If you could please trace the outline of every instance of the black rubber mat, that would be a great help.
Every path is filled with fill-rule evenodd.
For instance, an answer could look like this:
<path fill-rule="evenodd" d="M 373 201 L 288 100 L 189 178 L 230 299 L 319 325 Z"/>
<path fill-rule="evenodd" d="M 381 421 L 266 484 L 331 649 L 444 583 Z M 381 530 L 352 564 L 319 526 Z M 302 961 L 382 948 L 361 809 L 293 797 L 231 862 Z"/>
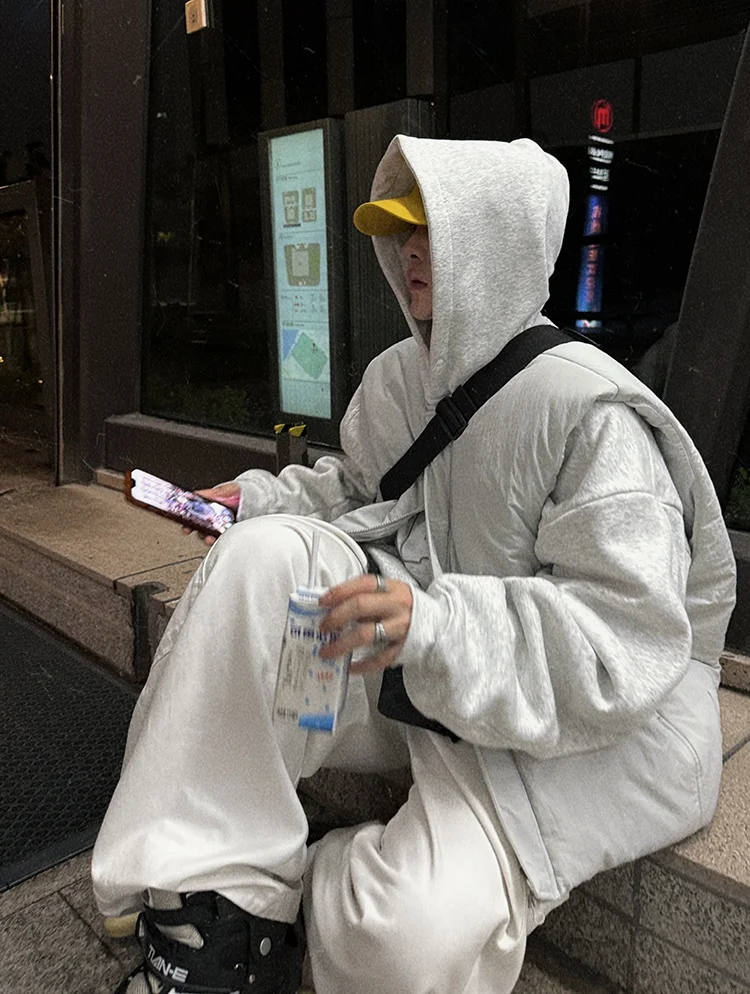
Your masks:
<path fill-rule="evenodd" d="M 129 721 L 135 702 L 135 694 L 98 670 L 82 652 L 0 601 L 0 891 L 91 847 L 118 778 Z"/>

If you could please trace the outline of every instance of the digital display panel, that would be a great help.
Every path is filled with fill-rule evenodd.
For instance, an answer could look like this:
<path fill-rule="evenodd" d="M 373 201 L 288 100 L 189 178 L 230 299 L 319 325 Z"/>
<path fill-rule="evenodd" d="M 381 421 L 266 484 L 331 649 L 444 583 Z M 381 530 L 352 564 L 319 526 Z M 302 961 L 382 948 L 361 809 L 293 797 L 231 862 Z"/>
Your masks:
<path fill-rule="evenodd" d="M 576 303 L 577 311 L 581 313 L 593 313 L 598 315 L 601 311 L 602 299 L 602 280 L 604 249 L 599 245 L 585 245 L 582 250 L 581 265 Z M 583 318 L 578 323 L 580 327 L 598 327 L 601 323 L 592 324 L 590 319 Z"/>
<path fill-rule="evenodd" d="M 302 416 L 331 419 L 331 341 L 329 317 L 324 133 L 321 128 L 271 138 L 269 142 L 269 166 L 276 308 L 276 327 L 281 405 L 283 411 Z"/>
<path fill-rule="evenodd" d="M 577 316 L 576 327 L 581 330 L 602 328 L 602 310 L 605 252 L 605 246 L 601 241 L 607 235 L 609 215 L 609 193 L 612 165 L 614 157 L 613 140 L 600 133 L 590 136 L 587 150 L 588 160 L 589 191 L 586 203 L 583 236 L 576 301 Z M 602 99 L 594 102 L 591 112 L 593 125 L 601 132 L 610 130 L 613 122 L 613 107 L 609 100 Z"/>
<path fill-rule="evenodd" d="M 584 225 L 584 237 L 590 237 L 605 234 L 608 226 L 608 217 L 609 205 L 607 196 L 602 194 L 589 193 L 587 200 Z"/>

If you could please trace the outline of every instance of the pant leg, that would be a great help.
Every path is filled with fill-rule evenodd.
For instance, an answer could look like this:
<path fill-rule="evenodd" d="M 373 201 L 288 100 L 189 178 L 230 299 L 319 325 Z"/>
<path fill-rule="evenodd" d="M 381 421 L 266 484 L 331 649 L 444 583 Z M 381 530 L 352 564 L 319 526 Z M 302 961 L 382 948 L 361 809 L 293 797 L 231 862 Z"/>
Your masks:
<path fill-rule="evenodd" d="M 514 988 L 523 962 L 527 930 L 528 888 L 522 872 L 498 820 L 473 748 L 419 729 L 408 730 L 414 784 L 407 802 L 387 825 L 371 824 L 331 832 L 314 846 L 305 880 L 305 911 L 310 957 L 316 989 L 323 994 L 390 994 L 507 994 Z"/>
<path fill-rule="evenodd" d="M 329 524 L 287 515 L 273 515 L 236 524 L 214 545 L 191 582 L 168 627 L 132 720 L 122 773 L 97 840 L 92 865 L 95 894 L 103 914 L 116 915 L 139 906 L 141 892 L 147 887 L 172 891 L 217 890 L 251 913 L 292 922 L 298 911 L 306 852 L 307 821 L 294 789 L 299 776 L 314 773 L 335 750 L 338 765 L 383 771 L 409 762 L 402 739 L 394 725 L 372 712 L 377 690 L 374 681 L 353 676 L 336 735 L 272 725 L 271 711 L 289 593 L 307 580 L 312 535 L 317 528 L 321 535 L 317 584 L 328 587 L 363 572 L 366 560 L 355 543 Z"/>

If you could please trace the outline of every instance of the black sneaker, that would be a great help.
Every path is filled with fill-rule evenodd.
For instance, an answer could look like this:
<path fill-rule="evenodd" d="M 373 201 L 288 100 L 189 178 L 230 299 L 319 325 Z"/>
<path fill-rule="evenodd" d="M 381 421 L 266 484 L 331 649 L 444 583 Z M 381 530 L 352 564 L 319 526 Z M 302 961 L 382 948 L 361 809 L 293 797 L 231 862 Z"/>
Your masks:
<path fill-rule="evenodd" d="M 160 898 L 151 900 L 160 907 L 148 905 L 139 916 L 136 931 L 145 961 L 121 983 L 114 994 L 295 994 L 300 985 L 305 943 L 301 922 L 294 925 L 261 918 L 243 910 L 225 898 L 213 892 L 198 892 L 187 895 L 170 895 L 171 901 Z"/>

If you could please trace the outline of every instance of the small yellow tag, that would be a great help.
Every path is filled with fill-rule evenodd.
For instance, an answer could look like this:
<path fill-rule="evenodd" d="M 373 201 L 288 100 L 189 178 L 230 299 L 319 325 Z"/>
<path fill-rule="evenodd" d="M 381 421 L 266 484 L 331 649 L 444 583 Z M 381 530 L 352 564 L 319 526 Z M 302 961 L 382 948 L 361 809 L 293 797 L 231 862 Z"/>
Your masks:
<path fill-rule="evenodd" d="M 288 423 L 274 424 L 274 432 L 277 434 L 288 433 L 296 437 L 304 435 L 306 431 L 306 424 L 299 424 L 297 425 Z"/>

